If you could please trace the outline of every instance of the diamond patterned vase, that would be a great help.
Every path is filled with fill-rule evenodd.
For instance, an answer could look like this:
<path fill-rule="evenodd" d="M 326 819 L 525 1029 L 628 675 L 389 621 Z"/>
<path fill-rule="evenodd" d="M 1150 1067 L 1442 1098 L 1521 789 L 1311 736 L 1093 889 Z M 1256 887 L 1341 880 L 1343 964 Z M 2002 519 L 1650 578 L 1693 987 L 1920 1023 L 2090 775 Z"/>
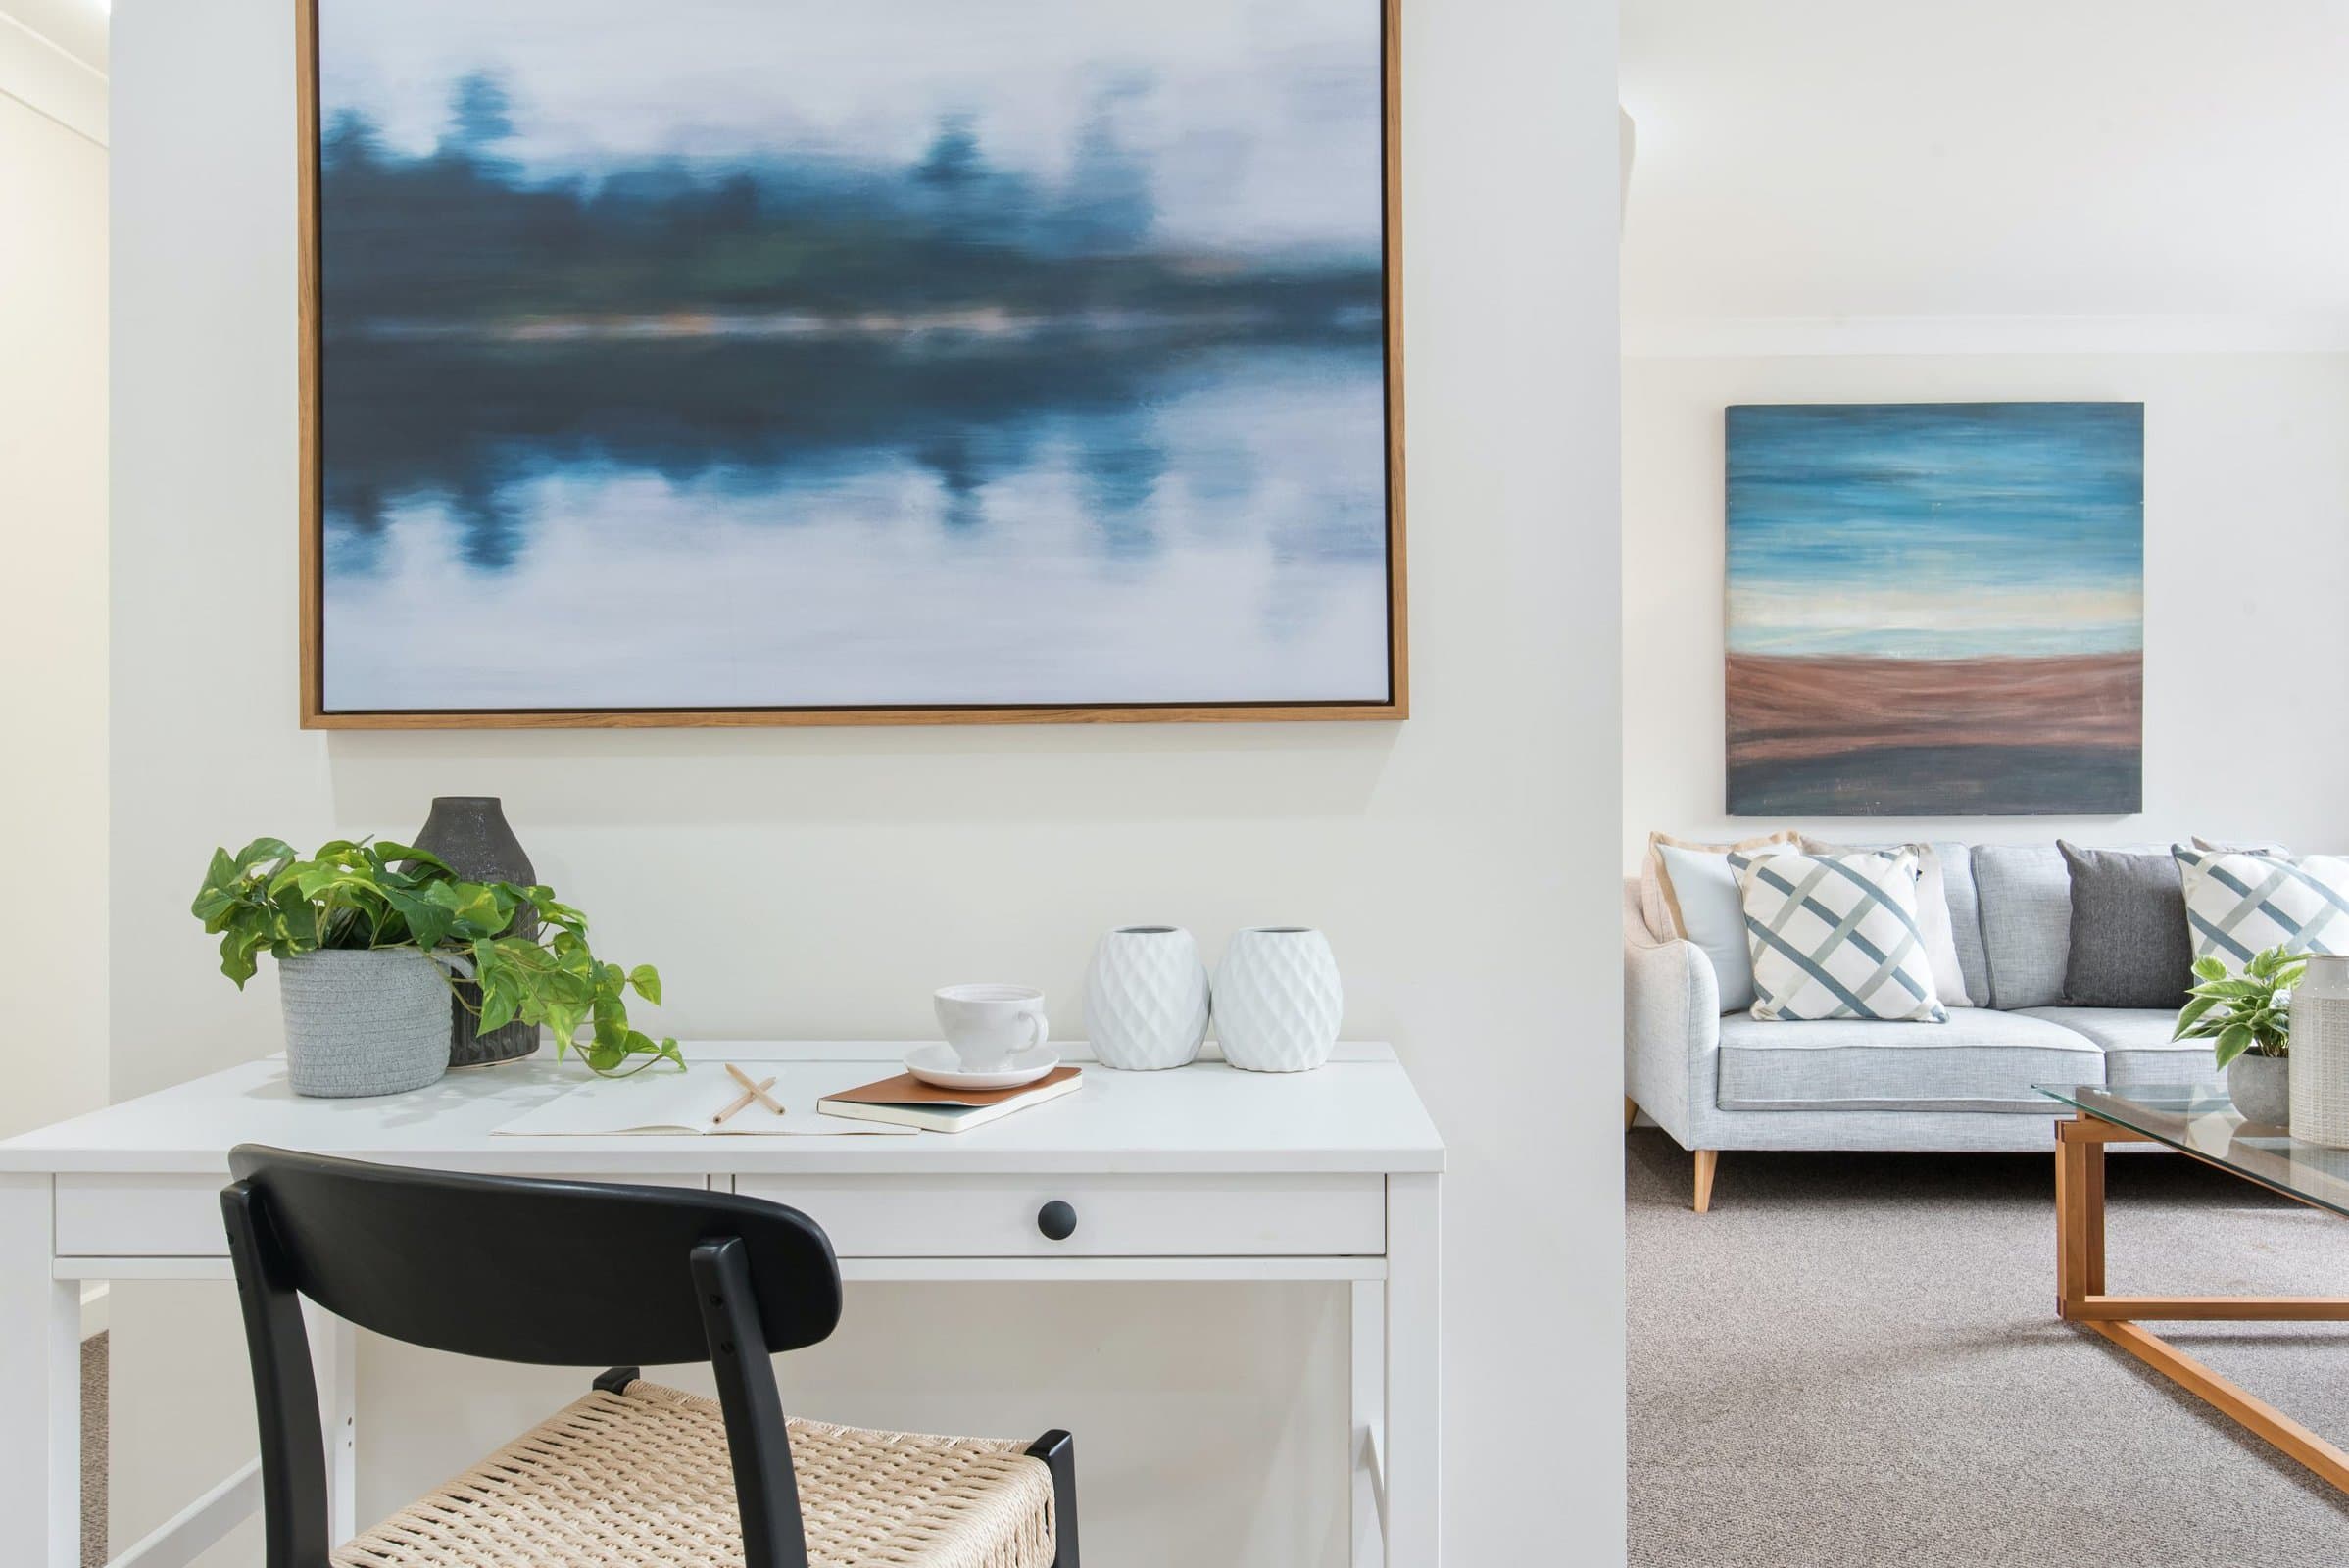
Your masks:
<path fill-rule="evenodd" d="M 1338 1035 L 1343 1011 L 1343 986 L 1331 947 L 1320 931 L 1295 927 L 1255 927 L 1235 933 L 1215 972 L 1211 1008 L 1224 1054 L 1232 1065 L 1249 1070 L 1287 1072 L 1315 1069 L 1325 1064 Z"/>
<path fill-rule="evenodd" d="M 1094 1052 L 1103 1065 L 1123 1070 L 1154 1070 L 1181 1066 L 1195 1059 L 1204 1039 L 1209 1015 L 1209 980 L 1189 931 L 1164 925 L 1116 928 L 1101 937 L 1088 973 L 1084 1010 L 1087 1030 Z"/>

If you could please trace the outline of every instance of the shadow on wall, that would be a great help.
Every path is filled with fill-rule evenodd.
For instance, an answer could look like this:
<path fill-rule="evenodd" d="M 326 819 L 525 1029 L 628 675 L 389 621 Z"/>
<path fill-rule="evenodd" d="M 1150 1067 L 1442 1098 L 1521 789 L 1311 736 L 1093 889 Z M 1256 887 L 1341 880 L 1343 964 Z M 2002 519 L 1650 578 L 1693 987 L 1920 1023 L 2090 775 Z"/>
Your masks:
<path fill-rule="evenodd" d="M 579 730 L 338 731 L 325 736 L 335 819 L 344 823 L 407 823 L 431 797 L 478 785 L 481 793 L 521 795 L 516 777 L 527 777 L 530 817 L 548 826 L 592 825 L 611 819 L 610 801 L 657 799 L 668 785 L 690 779 L 691 796 L 677 803 L 701 823 L 912 822 L 1002 823 L 1332 817 L 1362 812 L 1387 777 L 1399 733 L 1396 723 L 1033 725 Z M 1077 774 L 1039 788 L 1040 768 Z"/>

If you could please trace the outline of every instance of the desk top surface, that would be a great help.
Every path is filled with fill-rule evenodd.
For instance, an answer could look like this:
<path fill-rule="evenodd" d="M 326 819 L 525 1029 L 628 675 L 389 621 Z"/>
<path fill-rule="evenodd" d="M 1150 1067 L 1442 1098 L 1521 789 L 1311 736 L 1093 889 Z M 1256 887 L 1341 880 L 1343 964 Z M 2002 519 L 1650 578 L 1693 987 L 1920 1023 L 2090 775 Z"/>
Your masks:
<path fill-rule="evenodd" d="M 967 1132 L 907 1137 L 846 1136 L 497 1135 L 493 1129 L 588 1078 L 576 1056 L 558 1063 L 549 1052 L 499 1066 L 459 1070 L 421 1091 L 363 1100 L 305 1099 L 290 1092 L 281 1056 L 251 1062 L 0 1142 L 0 1172 L 221 1173 L 230 1147 L 249 1142 L 387 1161 L 486 1171 L 655 1174 L 1091 1171 L 1100 1173 L 1424 1172 L 1444 1169 L 1444 1146 L 1401 1066 L 1386 1045 L 1341 1045 L 1328 1067 L 1302 1074 L 1251 1074 L 1210 1060 L 1164 1072 L 1125 1073 L 1095 1065 L 1081 1045 L 1061 1044 L 1062 1055 L 1085 1066 L 1082 1090 Z M 903 1042 L 687 1042 L 687 1058 L 716 1079 L 723 1060 L 759 1061 L 778 1078 L 777 1094 L 793 1107 L 898 1070 Z"/>

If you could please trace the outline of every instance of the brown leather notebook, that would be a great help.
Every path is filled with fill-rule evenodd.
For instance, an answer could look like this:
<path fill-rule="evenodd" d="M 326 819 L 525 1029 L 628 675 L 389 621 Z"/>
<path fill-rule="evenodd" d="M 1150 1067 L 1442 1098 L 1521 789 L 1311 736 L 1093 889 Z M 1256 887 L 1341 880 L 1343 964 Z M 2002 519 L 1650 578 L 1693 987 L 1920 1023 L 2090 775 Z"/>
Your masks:
<path fill-rule="evenodd" d="M 959 1132 L 1075 1091 L 1082 1083 L 1080 1068 L 1063 1064 L 1032 1084 L 999 1090 L 969 1091 L 939 1088 L 904 1073 L 819 1099 L 816 1108 L 824 1114 L 907 1125 L 940 1132 Z"/>

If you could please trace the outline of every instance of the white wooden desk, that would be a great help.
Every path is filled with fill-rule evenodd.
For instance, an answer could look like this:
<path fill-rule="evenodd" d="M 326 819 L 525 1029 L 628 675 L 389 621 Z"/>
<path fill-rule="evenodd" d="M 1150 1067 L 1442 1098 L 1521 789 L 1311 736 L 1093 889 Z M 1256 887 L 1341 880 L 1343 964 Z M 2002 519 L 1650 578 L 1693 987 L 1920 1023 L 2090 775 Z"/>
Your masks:
<path fill-rule="evenodd" d="M 76 1568 L 79 1546 L 79 1291 L 83 1280 L 229 1278 L 219 1201 L 230 1147 L 250 1142 L 397 1163 L 473 1171 L 710 1186 L 789 1202 L 827 1228 L 848 1279 L 911 1281 L 1265 1280 L 1350 1282 L 1354 1563 L 1432 1568 L 1438 1563 L 1440 1182 L 1444 1149 L 1389 1048 L 1356 1045 L 1314 1074 L 1250 1075 L 1214 1063 L 1145 1075 L 1089 1067 L 1081 1092 L 964 1134 L 906 1137 L 514 1137 L 491 1129 L 582 1079 L 584 1067 L 548 1058 L 457 1073 L 418 1093 L 362 1101 L 303 1100 L 290 1094 L 279 1058 L 251 1063 L 0 1143 L 0 1564 Z M 765 1060 L 794 1107 L 886 1071 L 902 1045 L 724 1043 L 688 1046 L 694 1061 Z M 356 1446 L 363 1438 L 348 1325 L 314 1324 L 338 1536 L 370 1522 L 351 1518 Z M 115 1562 L 177 1568 L 258 1506 L 258 1477 L 248 1465 Z M 1037 1229 L 1040 1205 L 1057 1198 L 1076 1207 L 1076 1232 L 1054 1243 Z"/>

